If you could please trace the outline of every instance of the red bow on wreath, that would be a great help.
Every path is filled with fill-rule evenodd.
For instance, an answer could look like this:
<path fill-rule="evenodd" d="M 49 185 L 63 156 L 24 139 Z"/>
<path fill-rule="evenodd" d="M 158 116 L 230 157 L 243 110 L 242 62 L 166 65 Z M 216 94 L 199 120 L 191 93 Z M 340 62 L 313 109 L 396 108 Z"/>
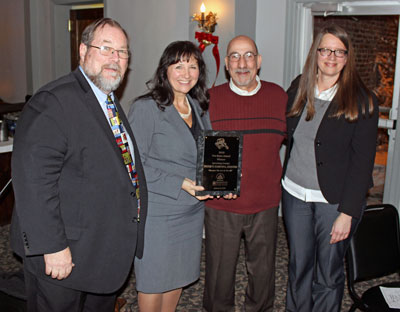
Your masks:
<path fill-rule="evenodd" d="M 202 32 L 195 32 L 195 37 L 198 41 L 200 43 L 199 48 L 202 52 L 205 50 L 206 46 L 213 44 L 214 44 L 214 46 L 212 50 L 215 60 L 217 69 L 215 81 L 214 80 L 213 86 L 215 85 L 218 75 L 220 67 L 220 57 L 218 47 L 218 36 L 215 36 L 210 33 Z"/>

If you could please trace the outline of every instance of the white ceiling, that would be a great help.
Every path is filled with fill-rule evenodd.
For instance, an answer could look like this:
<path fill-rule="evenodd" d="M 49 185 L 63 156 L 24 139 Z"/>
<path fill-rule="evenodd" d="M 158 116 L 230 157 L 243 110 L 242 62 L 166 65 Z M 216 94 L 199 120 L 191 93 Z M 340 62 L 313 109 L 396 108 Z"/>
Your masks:
<path fill-rule="evenodd" d="M 393 5 L 400 4 L 400 0 L 362 0 L 364 1 L 356 0 L 349 0 L 345 1 L 341 0 L 322 0 L 318 1 L 314 0 L 295 0 L 295 2 L 300 3 L 343 3 L 344 5 L 348 3 L 353 5 L 357 3 L 361 5 Z"/>
<path fill-rule="evenodd" d="M 103 3 L 103 0 L 52 0 L 54 4 L 61 5 L 69 5 L 86 4 L 92 4 Z"/>
<path fill-rule="evenodd" d="M 292 0 L 297 3 L 302 3 L 306 7 L 310 7 L 314 15 L 322 14 L 326 15 L 328 13 L 329 15 L 333 14 L 338 15 L 400 15 L 400 0 L 383 0 L 379 1 L 375 0 L 349 0 L 345 1 L 341 0 Z"/>

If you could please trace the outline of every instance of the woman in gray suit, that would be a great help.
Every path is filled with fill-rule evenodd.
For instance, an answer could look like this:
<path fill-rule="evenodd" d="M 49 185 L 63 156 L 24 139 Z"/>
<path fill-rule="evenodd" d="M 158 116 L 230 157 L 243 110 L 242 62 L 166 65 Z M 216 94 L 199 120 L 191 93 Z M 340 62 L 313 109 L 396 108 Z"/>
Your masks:
<path fill-rule="evenodd" d="M 135 260 L 136 287 L 139 293 L 138 298 L 140 310 L 148 312 L 175 311 L 183 287 L 199 279 L 204 207 L 203 201 L 210 196 L 195 196 L 195 190 L 203 190 L 202 186 L 194 185 L 197 155 L 196 140 L 201 130 L 211 129 L 208 113 L 209 97 L 206 85 L 206 75 L 205 64 L 198 48 L 190 41 L 177 41 L 170 44 L 163 53 L 154 76 L 148 83 L 149 92 L 135 100 L 129 112 L 129 121 L 136 138 L 146 177 L 149 195 L 148 213 L 145 230 L 145 246 L 143 258 Z"/>

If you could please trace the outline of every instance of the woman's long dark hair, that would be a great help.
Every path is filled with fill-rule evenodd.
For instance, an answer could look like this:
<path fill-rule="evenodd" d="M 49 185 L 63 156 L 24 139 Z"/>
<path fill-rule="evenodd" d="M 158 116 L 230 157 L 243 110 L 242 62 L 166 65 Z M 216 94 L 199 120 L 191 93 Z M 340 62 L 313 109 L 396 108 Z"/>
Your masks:
<path fill-rule="evenodd" d="M 189 41 L 176 41 L 169 44 L 162 54 L 160 61 L 153 78 L 146 83 L 149 90 L 149 92 L 137 98 L 138 99 L 151 97 L 155 100 L 159 109 L 163 110 L 168 106 L 172 105 L 174 100 L 174 95 L 173 90 L 167 76 L 168 67 L 177 63 L 180 61 L 189 61 L 192 56 L 197 60 L 199 71 L 199 76 L 196 85 L 189 91 L 189 95 L 198 101 L 203 112 L 208 110 L 209 104 L 209 96 L 208 89 L 206 86 L 206 67 L 199 48 Z"/>
<path fill-rule="evenodd" d="M 362 93 L 366 93 L 368 101 L 361 99 L 365 102 L 361 106 L 361 112 L 364 117 L 367 113 L 371 116 L 374 110 L 371 93 L 366 87 L 362 81 L 356 69 L 354 49 L 347 33 L 340 27 L 335 25 L 331 25 L 324 28 L 317 34 L 309 51 L 300 81 L 297 93 L 292 107 L 288 114 L 289 117 L 300 116 L 306 103 L 307 115 L 305 120 L 311 120 L 315 114 L 314 99 L 315 87 L 317 83 L 317 73 L 318 69 L 317 62 L 317 50 L 325 34 L 331 34 L 339 39 L 343 43 L 347 50 L 347 61 L 338 78 L 337 83 L 338 88 L 335 97 L 335 106 L 331 116 L 338 118 L 344 114 L 346 121 L 356 121 L 359 116 L 358 102 Z"/>

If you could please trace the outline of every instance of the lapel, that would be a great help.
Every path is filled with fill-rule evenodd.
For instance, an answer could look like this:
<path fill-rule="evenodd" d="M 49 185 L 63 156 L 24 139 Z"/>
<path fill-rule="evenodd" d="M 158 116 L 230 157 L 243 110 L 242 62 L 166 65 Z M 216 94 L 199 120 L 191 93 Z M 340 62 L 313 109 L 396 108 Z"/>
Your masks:
<path fill-rule="evenodd" d="M 185 141 L 184 142 L 186 147 L 187 146 L 188 146 L 188 150 L 196 150 L 197 148 L 193 136 L 185 122 L 181 117 L 173 104 L 167 107 L 166 106 L 165 111 L 168 115 L 164 116 L 167 118 L 168 122 L 172 124 L 172 126 L 177 128 L 178 130 L 177 132 L 181 134 L 179 138 L 179 140 Z"/>
<path fill-rule="evenodd" d="M 120 150 L 116 143 L 114 135 L 99 103 L 90 86 L 78 67 L 73 73 L 75 77 L 85 93 L 85 97 L 83 102 L 87 107 L 89 111 L 90 111 L 104 133 L 107 143 L 111 145 L 111 147 L 124 170 L 127 174 L 125 175 L 130 179 L 122 158 Z M 114 101 L 123 123 L 129 134 L 133 139 L 133 134 L 130 130 L 128 121 L 127 121 L 120 105 L 119 104 L 117 99 L 115 97 Z"/>
<path fill-rule="evenodd" d="M 306 109 L 306 105 L 305 104 L 299 116 L 287 118 L 287 130 L 292 137 L 294 132 L 297 127 L 304 110 Z M 289 97 L 288 100 L 288 112 L 292 106 L 294 102 L 295 97 L 297 93 L 298 88 L 298 84 L 300 76 L 298 76 L 287 91 Z M 318 128 L 317 132 L 317 136 L 321 128 L 321 126 L 325 125 L 327 119 L 331 113 L 335 104 L 334 103 L 336 98 L 336 94 L 335 96 L 329 104 L 328 108 L 326 110 Z M 292 132 L 290 134 L 289 131 L 290 131 Z"/>
<path fill-rule="evenodd" d="M 147 197 L 147 187 L 146 183 L 144 179 L 144 173 L 140 158 L 140 156 L 135 139 L 133 132 L 131 128 L 128 120 L 114 92 L 114 103 L 116 106 L 125 129 L 128 133 L 132 143 L 133 151 L 130 151 L 133 155 L 135 162 L 136 172 L 138 173 L 140 196 L 142 203 L 145 203 L 144 198 Z M 122 159 L 121 153 L 115 142 L 115 137 L 113 135 L 114 145 L 115 145 L 121 160 L 121 164 L 123 165 L 125 171 L 127 171 Z M 128 173 L 127 175 L 131 184 L 133 188 L 133 185 Z"/>
<path fill-rule="evenodd" d="M 185 122 L 181 117 L 173 104 L 165 107 L 165 113 L 167 113 L 166 118 L 173 126 L 178 128 L 178 131 L 181 135 L 180 139 L 184 141 L 189 150 L 196 151 L 193 156 L 197 157 L 197 144 L 193 137 L 193 136 L 189 128 Z M 201 114 L 200 109 L 197 103 L 191 97 L 187 95 L 189 101 L 193 110 L 195 110 L 194 114 L 199 124 L 201 129 L 203 130 L 205 129 L 203 120 L 201 119 L 200 114 Z"/>

